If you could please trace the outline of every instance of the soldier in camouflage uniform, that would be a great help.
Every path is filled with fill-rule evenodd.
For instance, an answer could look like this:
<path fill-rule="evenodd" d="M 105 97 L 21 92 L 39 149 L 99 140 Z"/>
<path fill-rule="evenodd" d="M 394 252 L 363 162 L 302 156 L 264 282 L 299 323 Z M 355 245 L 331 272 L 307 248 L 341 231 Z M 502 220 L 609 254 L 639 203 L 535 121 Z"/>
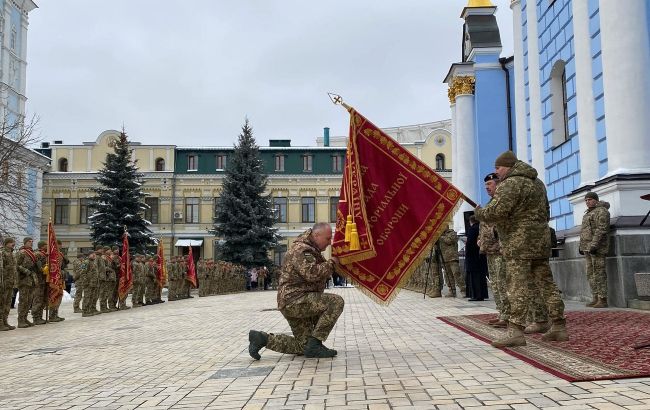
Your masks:
<path fill-rule="evenodd" d="M 337 259 L 325 260 L 321 252 L 325 250 L 331 242 L 332 230 L 328 223 L 317 223 L 294 241 L 286 255 L 280 276 L 277 300 L 279 310 L 287 320 L 292 330 L 293 336 L 282 334 L 270 334 L 253 330 L 249 331 L 249 354 L 256 360 L 260 359 L 259 351 L 262 347 L 282 353 L 295 354 L 303 354 L 309 358 L 319 358 L 334 357 L 337 352 L 324 346 L 322 342 L 326 340 L 343 310 L 344 304 L 343 298 L 334 294 L 324 293 L 326 282 L 334 272 Z"/>
<path fill-rule="evenodd" d="M 83 262 L 81 266 L 81 276 L 83 280 L 84 293 L 82 303 L 82 317 L 93 316 L 100 313 L 97 310 L 97 303 L 100 283 L 97 265 L 97 256 L 94 251 L 90 251 L 87 257 Z"/>
<path fill-rule="evenodd" d="M 16 328 L 8 323 L 8 318 L 10 311 L 13 291 L 17 278 L 15 256 L 14 258 L 13 250 L 15 246 L 15 240 L 12 238 L 6 238 L 3 242 L 2 254 L 0 256 L 0 312 L 1 316 L 0 331 L 6 331 L 13 330 Z"/>
<path fill-rule="evenodd" d="M 84 292 L 84 287 L 83 282 L 85 278 L 82 273 L 82 265 L 84 261 L 85 257 L 81 252 L 77 252 L 77 258 L 73 261 L 72 268 L 72 274 L 75 285 L 75 295 L 74 299 L 73 304 L 74 313 L 82 313 L 81 306 L 82 297 Z"/>
<path fill-rule="evenodd" d="M 564 306 L 559 290 L 553 280 L 549 262 L 551 251 L 551 241 L 549 227 L 550 209 L 544 184 L 537 176 L 537 171 L 529 165 L 517 159 L 513 152 L 507 150 L 495 160 L 495 170 L 500 180 L 494 196 L 485 208 L 477 207 L 475 211 L 476 218 L 481 222 L 494 225 L 497 230 L 506 267 L 507 293 L 511 308 L 507 336 L 491 343 L 496 347 L 521 346 L 527 344 L 523 332 L 526 322 L 526 315 L 535 292 L 540 292 L 547 305 L 549 316 L 553 321 L 551 329 L 542 336 L 545 341 L 562 341 L 569 340 L 565 325 Z M 527 285 L 534 282 L 534 288 Z"/>
<path fill-rule="evenodd" d="M 593 192 L 588 192 L 585 196 L 585 200 L 587 208 L 583 217 L 580 235 L 579 253 L 585 256 L 586 266 L 586 273 L 593 297 L 593 301 L 586 306 L 597 308 L 604 308 L 608 306 L 607 299 L 608 294 L 607 290 L 606 261 L 609 245 L 608 235 L 610 226 L 609 202 L 599 201 L 598 195 Z"/>
<path fill-rule="evenodd" d="M 201 297 L 207 296 L 205 292 L 207 283 L 206 282 L 206 267 L 205 263 L 202 258 L 199 258 L 196 265 L 196 269 L 198 288 L 198 296 Z"/>
<path fill-rule="evenodd" d="M 505 272 L 505 265 L 501 253 L 501 249 L 495 227 L 487 223 L 481 223 L 479 230 L 479 241 L 480 252 L 486 255 L 487 259 L 489 275 L 494 298 L 499 315 L 496 320 L 491 320 L 490 323 L 493 327 L 505 328 L 509 319 L 510 306 L 507 297 L 507 292 Z M 484 179 L 486 191 L 490 197 L 493 197 L 498 183 L 498 176 L 494 173 L 490 173 Z"/>
<path fill-rule="evenodd" d="M 57 240 L 58 249 L 59 253 L 59 272 L 60 270 L 59 282 L 58 284 L 54 284 L 54 286 L 58 286 L 63 289 L 65 288 L 65 269 L 69 263 L 68 259 L 62 250 L 62 242 L 59 240 Z M 63 321 L 66 319 L 58 315 L 60 305 L 62 301 L 63 297 L 61 297 L 56 300 L 54 305 L 49 306 L 49 301 L 46 296 L 45 304 L 49 310 L 49 321 L 54 323 Z"/>
<path fill-rule="evenodd" d="M 132 306 L 134 308 L 143 306 L 143 301 L 142 282 L 144 274 L 144 266 L 141 262 L 143 256 L 139 254 L 135 254 L 132 263 L 132 273 L 133 277 L 132 296 Z"/>
<path fill-rule="evenodd" d="M 456 285 L 460 289 L 461 297 L 466 298 L 466 289 L 465 280 L 460 271 L 458 251 L 458 237 L 456 231 L 450 228 L 448 228 L 443 232 L 438 241 L 440 251 L 441 249 L 444 266 L 445 279 L 449 289 L 445 297 L 456 297 Z"/>
<path fill-rule="evenodd" d="M 167 279 L 168 297 L 168 301 L 172 301 L 176 300 L 175 287 L 176 270 L 176 266 L 175 262 L 176 258 L 172 255 L 167 262 L 166 266 L 167 272 Z"/>
<path fill-rule="evenodd" d="M 41 273 L 36 276 L 36 283 L 33 292 L 33 299 L 31 311 L 32 311 L 33 323 L 36 325 L 42 325 L 47 323 L 43 318 L 43 312 L 47 307 L 48 302 L 47 291 L 48 284 L 47 284 L 45 276 L 43 272 L 48 262 L 47 246 L 47 242 L 43 241 L 39 241 L 37 245 L 38 250 L 35 254 L 37 260 L 36 264 L 37 266 L 36 270 Z"/>
<path fill-rule="evenodd" d="M 155 286 L 156 278 L 156 265 L 154 261 L 153 257 L 149 256 L 147 260 L 145 267 L 145 278 L 144 282 L 145 292 L 145 305 L 152 305 L 156 296 L 156 284 Z"/>
<path fill-rule="evenodd" d="M 33 295 L 36 284 L 39 283 L 38 275 L 39 275 L 36 256 L 32 248 L 33 240 L 29 237 L 23 238 L 23 244 L 18 253 L 16 259 L 17 272 L 18 276 L 17 282 L 19 291 L 18 318 L 18 327 L 22 328 L 34 326 L 35 325 L 26 318 L 33 303 Z"/>

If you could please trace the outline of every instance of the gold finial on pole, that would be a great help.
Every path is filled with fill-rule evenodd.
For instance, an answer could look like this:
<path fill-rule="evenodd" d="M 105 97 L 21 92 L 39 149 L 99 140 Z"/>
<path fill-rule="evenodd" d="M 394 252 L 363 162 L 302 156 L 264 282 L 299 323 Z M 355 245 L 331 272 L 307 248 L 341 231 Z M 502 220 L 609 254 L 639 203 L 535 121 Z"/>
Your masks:
<path fill-rule="evenodd" d="M 351 107 L 343 101 L 343 98 L 339 95 L 334 93 L 328 92 L 328 95 L 333 104 L 337 105 L 341 105 L 349 111 L 351 110 Z"/>

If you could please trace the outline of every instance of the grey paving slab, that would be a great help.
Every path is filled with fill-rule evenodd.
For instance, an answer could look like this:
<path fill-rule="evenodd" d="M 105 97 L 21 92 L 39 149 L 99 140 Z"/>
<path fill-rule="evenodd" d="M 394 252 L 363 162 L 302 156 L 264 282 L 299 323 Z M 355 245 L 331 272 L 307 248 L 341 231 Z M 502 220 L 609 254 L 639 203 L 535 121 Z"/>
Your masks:
<path fill-rule="evenodd" d="M 421 295 L 404 290 L 390 306 L 378 306 L 353 288 L 331 290 L 346 300 L 345 309 L 327 344 L 340 352 L 335 359 L 314 360 L 262 350 L 262 361 L 253 361 L 247 353 L 247 335 L 250 328 L 274 332 L 289 332 L 289 327 L 275 305 L 276 292 L 264 291 L 192 299 L 84 318 L 72 313 L 70 303 L 61 306 L 65 322 L 0 333 L 0 409 L 200 409 L 465 409 L 478 408 L 503 409 L 564 408 L 585 409 L 650 409 L 650 378 L 608 381 L 570 383 L 531 366 L 438 320 L 437 316 L 495 312 L 491 302 L 476 304 L 460 299 L 423 299 Z M 15 310 L 11 311 L 10 322 L 16 323 Z"/>

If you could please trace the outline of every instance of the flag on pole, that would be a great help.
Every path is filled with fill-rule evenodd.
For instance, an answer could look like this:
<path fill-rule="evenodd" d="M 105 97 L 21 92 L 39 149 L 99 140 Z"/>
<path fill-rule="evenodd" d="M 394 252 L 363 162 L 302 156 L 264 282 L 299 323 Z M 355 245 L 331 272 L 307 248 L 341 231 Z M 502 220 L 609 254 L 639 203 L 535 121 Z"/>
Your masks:
<path fill-rule="evenodd" d="M 166 266 L 164 256 L 163 242 L 161 237 L 158 243 L 157 254 L 158 257 L 157 262 L 157 279 L 160 287 L 163 287 L 167 277 Z"/>
<path fill-rule="evenodd" d="M 52 221 L 50 220 L 48 224 L 47 257 L 47 269 L 48 303 L 49 307 L 53 307 L 57 306 L 63 295 L 64 283 L 61 272 L 61 261 L 63 260 L 63 256 L 60 251 L 58 245 Z"/>
<path fill-rule="evenodd" d="M 122 252 L 120 258 L 120 273 L 118 289 L 118 295 L 120 299 L 124 299 L 128 294 L 133 284 L 132 267 L 130 257 L 129 245 L 128 238 L 128 232 L 125 227 L 123 237 Z"/>
<path fill-rule="evenodd" d="M 415 156 L 351 107 L 344 104 L 350 114 L 349 139 L 331 255 L 338 257 L 341 263 L 338 270 L 359 285 L 360 290 L 379 303 L 388 304 L 397 295 L 400 285 L 406 282 L 428 254 L 429 249 L 446 228 L 455 210 L 460 204 L 462 193 Z"/>
<path fill-rule="evenodd" d="M 189 246 L 188 263 L 188 267 L 187 276 L 186 278 L 193 286 L 195 288 L 197 287 L 197 283 L 196 270 L 194 261 L 193 257 L 192 246 Z"/>

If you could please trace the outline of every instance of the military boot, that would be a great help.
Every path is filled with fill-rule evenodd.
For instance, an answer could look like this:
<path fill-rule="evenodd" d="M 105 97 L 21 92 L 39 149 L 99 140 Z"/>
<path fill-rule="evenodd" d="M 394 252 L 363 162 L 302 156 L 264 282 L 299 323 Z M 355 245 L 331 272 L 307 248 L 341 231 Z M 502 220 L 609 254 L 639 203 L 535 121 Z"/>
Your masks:
<path fill-rule="evenodd" d="M 14 330 L 16 327 L 9 324 L 8 321 L 7 317 L 4 317 L 3 320 L 3 325 L 8 328 L 10 328 L 7 330 Z"/>
<path fill-rule="evenodd" d="M 490 324 L 492 327 L 499 328 L 507 328 L 508 324 L 508 322 L 504 320 L 499 319 L 497 322 Z"/>
<path fill-rule="evenodd" d="M 545 333 L 550 329 L 551 325 L 547 322 L 534 322 L 526 327 L 524 330 L 525 335 L 526 334 L 541 333 Z"/>
<path fill-rule="evenodd" d="M 433 298 L 437 298 L 442 297 L 441 292 L 440 290 L 433 290 L 428 293 L 429 297 Z"/>
<path fill-rule="evenodd" d="M 4 323 L 0 323 L 0 331 L 6 331 L 13 330 L 8 327 L 10 326 L 8 326 L 3 322 Z"/>
<path fill-rule="evenodd" d="M 591 302 L 586 304 L 585 306 L 588 307 L 592 307 L 598 302 L 598 298 L 595 294 Z"/>
<path fill-rule="evenodd" d="M 565 341 L 569 340 L 569 338 L 566 329 L 566 319 L 557 319 L 559 320 L 554 320 L 552 325 L 549 331 L 548 331 L 542 336 L 542 340 L 547 341 Z"/>
<path fill-rule="evenodd" d="M 597 303 L 592 306 L 594 308 L 607 308 L 608 306 L 607 298 L 605 298 L 599 297 Z"/>
<path fill-rule="evenodd" d="M 27 328 L 32 326 L 34 325 L 25 318 L 18 318 L 18 328 Z"/>
<path fill-rule="evenodd" d="M 332 349 L 329 349 L 324 346 L 321 341 L 311 336 L 308 339 L 304 349 L 304 356 L 307 358 L 330 358 L 336 356 L 336 351 Z"/>
<path fill-rule="evenodd" d="M 526 341 L 524 335 L 524 327 L 510 322 L 508 324 L 508 331 L 507 336 L 504 337 L 491 342 L 491 346 L 499 348 L 507 347 L 526 346 Z"/>
<path fill-rule="evenodd" d="M 249 352 L 250 356 L 256 360 L 260 360 L 261 357 L 259 353 L 260 350 L 267 345 L 268 341 L 268 334 L 264 332 L 253 330 L 249 330 Z"/>
<path fill-rule="evenodd" d="M 47 323 L 42 317 L 43 316 L 39 315 L 33 316 L 33 321 L 34 325 L 43 325 Z"/>
<path fill-rule="evenodd" d="M 73 313 L 83 313 L 82 309 L 78 308 L 80 307 L 75 307 Z"/>
<path fill-rule="evenodd" d="M 51 313 L 51 316 L 50 321 L 53 322 L 60 322 L 65 320 L 65 318 L 60 317 L 58 314 L 58 309 L 54 309 Z"/>

